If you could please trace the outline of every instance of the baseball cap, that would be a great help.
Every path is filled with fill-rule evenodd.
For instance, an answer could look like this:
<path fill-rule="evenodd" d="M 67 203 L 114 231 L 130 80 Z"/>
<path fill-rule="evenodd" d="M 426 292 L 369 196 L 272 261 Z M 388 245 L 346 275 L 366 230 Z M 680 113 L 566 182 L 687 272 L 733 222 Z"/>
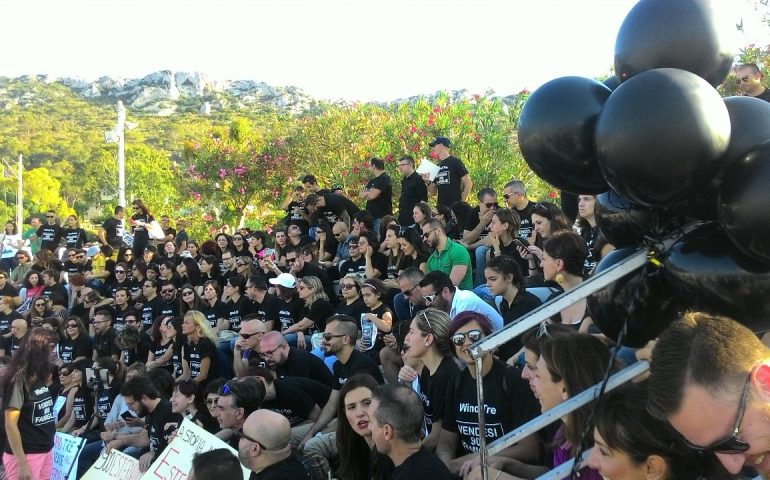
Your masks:
<path fill-rule="evenodd" d="M 433 147 L 436 145 L 440 144 L 446 147 L 451 147 L 451 143 L 449 139 L 446 137 L 436 137 L 434 141 L 430 142 L 428 146 Z"/>
<path fill-rule="evenodd" d="M 279 285 L 286 288 L 295 288 L 296 284 L 296 279 L 292 274 L 286 273 L 281 273 L 275 278 L 269 279 L 269 283 L 273 285 Z"/>

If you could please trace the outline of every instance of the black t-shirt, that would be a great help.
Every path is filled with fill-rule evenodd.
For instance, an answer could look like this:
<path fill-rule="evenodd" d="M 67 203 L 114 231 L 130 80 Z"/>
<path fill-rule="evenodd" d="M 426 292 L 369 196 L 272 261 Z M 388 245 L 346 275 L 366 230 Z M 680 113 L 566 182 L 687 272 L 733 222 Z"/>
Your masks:
<path fill-rule="evenodd" d="M 257 318 L 263 322 L 270 321 L 274 321 L 274 328 L 277 327 L 278 313 L 281 301 L 277 296 L 267 293 L 266 293 L 262 301 L 263 302 L 252 302 L 251 311 L 258 316 Z"/>
<path fill-rule="evenodd" d="M 524 240 L 528 239 L 531 235 L 534 228 L 534 224 L 532 223 L 531 216 L 535 206 L 535 203 L 531 202 L 528 202 L 526 207 L 522 210 L 514 209 L 519 216 L 521 222 L 518 235 L 520 239 Z"/>
<path fill-rule="evenodd" d="M 420 265 L 427 262 L 427 255 L 421 254 L 418 253 L 416 258 L 412 258 L 411 256 L 404 255 L 401 259 L 398 266 L 398 270 L 401 271 L 408 269 L 406 268 L 414 267 L 419 269 Z"/>
<path fill-rule="evenodd" d="M 755 97 L 753 98 L 757 98 L 765 101 L 770 102 L 770 89 L 765 88 L 763 92 Z"/>
<path fill-rule="evenodd" d="M 46 286 L 43 290 L 42 295 L 49 299 L 54 294 L 58 294 L 62 296 L 67 303 L 69 300 L 69 296 L 68 292 L 62 283 L 57 282 L 50 286 Z"/>
<path fill-rule="evenodd" d="M 444 357 L 435 373 L 431 375 L 428 368 L 424 366 L 419 378 L 420 392 L 420 396 L 423 401 L 425 424 L 428 433 L 431 432 L 434 420 L 442 420 L 444 413 L 447 393 L 454 386 L 455 376 L 459 375 L 460 371 L 457 365 L 451 357 Z"/>
<path fill-rule="evenodd" d="M 392 184 L 390 176 L 385 171 L 378 176 L 370 180 L 366 185 L 365 190 L 369 191 L 373 189 L 377 189 L 381 192 L 376 199 L 366 201 L 366 208 L 372 215 L 375 219 L 392 214 Z"/>
<path fill-rule="evenodd" d="M 50 452 L 54 445 L 54 438 L 56 430 L 53 410 L 54 396 L 49 388 L 42 381 L 31 385 L 27 392 L 20 383 L 12 383 L 5 388 L 4 399 L 5 410 L 16 409 L 20 411 L 18 419 L 18 427 L 24 452 L 29 454 Z M 13 454 L 7 438 L 4 447 L 4 453 Z"/>
<path fill-rule="evenodd" d="M 108 331 L 100 335 L 95 335 L 93 347 L 97 354 L 97 358 L 105 356 L 109 357 L 115 354 L 120 354 L 120 349 L 116 344 L 116 333 L 113 327 L 108 330 Z"/>
<path fill-rule="evenodd" d="M 278 320 L 277 324 L 274 324 L 274 328 L 277 327 L 281 330 L 288 328 L 299 321 L 302 320 L 305 307 L 302 299 L 296 297 L 288 302 L 281 300 L 280 303 L 280 307 L 278 313 Z"/>
<path fill-rule="evenodd" d="M 357 321 L 360 320 L 360 315 L 368 311 L 369 310 L 364 303 L 361 297 L 360 297 L 350 305 L 346 304 L 344 300 L 337 306 L 336 311 L 337 314 L 341 314 L 348 315 Z"/>
<path fill-rule="evenodd" d="M 115 219 L 114 217 L 110 217 L 101 225 L 105 232 L 105 238 L 110 245 L 118 244 L 121 245 L 124 232 L 124 229 L 122 220 Z"/>
<path fill-rule="evenodd" d="M 404 480 L 423 479 L 450 480 L 454 478 L 450 473 L 444 463 L 433 453 L 422 446 L 417 452 L 405 459 L 403 463 L 395 468 L 390 480 Z"/>
<path fill-rule="evenodd" d="M 172 299 L 170 302 L 166 302 L 161 296 L 161 306 L 159 315 L 175 317 L 179 316 L 179 299 L 177 298 Z"/>
<path fill-rule="evenodd" d="M 340 276 L 341 278 L 349 274 L 354 274 L 363 280 L 367 278 L 365 270 L 366 260 L 364 256 L 362 256 L 355 261 L 352 257 L 341 264 L 340 269 Z"/>
<path fill-rule="evenodd" d="M 438 199 L 437 204 L 443 205 L 450 207 L 454 202 L 462 200 L 461 196 L 462 190 L 461 178 L 469 174 L 462 161 L 452 155 L 439 162 L 439 171 L 434 180 L 438 190 Z"/>
<path fill-rule="evenodd" d="M 325 205 L 322 207 L 318 207 L 317 211 L 317 215 L 326 219 L 329 224 L 332 225 L 338 221 L 346 210 L 346 206 L 341 196 L 334 194 L 321 195 L 325 201 Z"/>
<path fill-rule="evenodd" d="M 383 377 L 377 364 L 363 353 L 357 350 L 353 350 L 349 358 L 347 363 L 342 363 L 339 359 L 333 363 L 333 375 L 334 379 L 333 388 L 336 390 L 340 390 L 351 376 L 358 374 L 368 374 L 375 378 L 380 385 L 384 383 Z"/>
<path fill-rule="evenodd" d="M 77 338 L 73 340 L 64 337 L 60 343 L 59 356 L 64 363 L 68 363 L 72 362 L 77 358 L 82 356 L 89 360 L 92 358 L 93 346 L 91 339 L 88 335 L 81 334 Z"/>
<path fill-rule="evenodd" d="M 5 296 L 9 296 L 13 297 L 18 296 L 18 292 L 17 290 L 10 282 L 6 281 L 6 284 L 1 288 L 0 289 L 0 295 Z"/>
<path fill-rule="evenodd" d="M 207 377 L 207 381 L 217 377 L 216 367 L 217 351 L 213 342 L 208 337 L 200 337 L 197 344 L 190 343 L 189 338 L 186 342 L 184 350 L 184 355 L 185 359 L 189 364 L 192 379 L 196 377 L 200 374 L 201 361 L 206 358 L 210 359 Z"/>
<path fill-rule="evenodd" d="M 52 252 L 60 245 L 63 232 L 63 229 L 58 225 L 50 225 L 46 224 L 40 226 L 37 231 L 36 234 L 40 241 L 40 249 L 47 249 Z"/>
<path fill-rule="evenodd" d="M 166 363 L 159 367 L 169 371 L 172 375 L 177 376 L 182 373 L 183 369 L 182 364 L 182 345 L 177 345 L 171 340 L 166 343 L 162 343 L 162 341 L 152 342 L 151 347 L 152 353 L 153 351 L 155 361 L 159 360 L 166 353 L 169 348 L 173 350 L 172 358 Z"/>
<path fill-rule="evenodd" d="M 249 299 L 241 294 L 237 301 L 228 300 L 225 304 L 226 317 L 230 323 L 230 329 L 239 333 L 241 326 L 241 321 L 242 317 L 248 315 L 250 312 Z"/>
<path fill-rule="evenodd" d="M 311 353 L 291 346 L 286 361 L 283 365 L 276 366 L 276 373 L 278 378 L 293 377 L 299 377 L 308 378 L 325 385 L 332 386 L 334 382 L 332 374 L 326 365 L 323 360 Z"/>
<path fill-rule="evenodd" d="M 180 423 L 182 419 L 181 415 L 176 414 L 172 412 L 170 401 L 162 398 L 152 413 L 148 413 L 145 419 L 147 432 L 149 437 L 149 449 L 154 455 L 154 459 L 157 459 L 158 455 L 168 446 L 168 436 L 165 432 L 165 425 L 168 423 Z"/>
<path fill-rule="evenodd" d="M 76 228 L 72 229 L 68 228 L 64 228 L 62 231 L 62 235 L 64 239 L 66 248 L 82 248 L 85 242 L 86 238 L 86 233 L 84 229 L 80 228 Z"/>
<path fill-rule="evenodd" d="M 325 292 L 330 299 L 335 298 L 333 283 L 328 276 L 323 268 L 316 264 L 306 262 L 303 266 L 302 270 L 298 271 L 295 276 L 299 279 L 309 276 L 314 276 L 318 277 L 322 284 Z"/>
<path fill-rule="evenodd" d="M 310 480 L 310 475 L 303 465 L 292 455 L 286 459 L 265 468 L 260 473 L 252 472 L 248 480 Z"/>
<path fill-rule="evenodd" d="M 311 335 L 320 331 L 324 331 L 327 319 L 333 315 L 334 315 L 335 311 L 334 307 L 327 301 L 319 298 L 308 307 L 306 307 L 302 317 L 308 318 L 314 322 L 314 326 L 310 327 L 306 333 Z"/>
<path fill-rule="evenodd" d="M 4 335 L 10 332 L 10 328 L 13 321 L 17 319 L 24 319 L 23 315 L 13 309 L 10 313 L 4 313 L 0 312 L 0 335 Z"/>
<path fill-rule="evenodd" d="M 522 380 L 517 370 L 494 358 L 492 368 L 483 379 L 485 395 L 485 433 L 487 445 L 540 414 L 539 405 L 526 381 Z M 459 373 L 459 378 L 455 382 L 455 388 L 448 389 L 442 429 L 459 434 L 460 442 L 465 453 L 474 453 L 479 451 L 478 436 L 478 410 L 476 381 L 467 370 Z"/>
<path fill-rule="evenodd" d="M 121 381 L 115 380 L 106 388 L 99 388 L 97 396 L 97 400 L 96 411 L 102 421 L 106 420 L 112 406 L 113 402 L 119 393 L 122 385 Z"/>
<path fill-rule="evenodd" d="M 320 409 L 327 403 L 331 390 L 330 386 L 305 378 L 299 377 L 295 378 L 286 378 L 273 380 L 276 393 L 276 399 L 263 402 L 262 407 L 284 415 L 289 421 L 292 427 L 308 419 L 310 413 L 317 404 Z"/>
<path fill-rule="evenodd" d="M 295 212 L 295 208 L 299 208 L 300 211 L 305 211 L 305 206 L 304 202 L 291 201 L 286 210 L 287 214 L 284 221 L 287 227 L 293 225 L 299 226 L 303 234 L 307 233 L 310 225 L 300 212 Z"/>
<path fill-rule="evenodd" d="M 518 264 L 524 276 L 528 276 L 529 270 L 529 261 L 518 254 L 517 245 L 518 245 L 516 241 L 511 241 L 509 244 L 505 245 L 501 242 L 499 247 L 500 251 L 500 255 L 508 255 Z M 525 246 L 529 246 L 529 243 L 527 239 L 517 239 Z M 491 250 L 490 254 L 490 258 L 494 258 L 496 256 L 494 250 Z"/>
<path fill-rule="evenodd" d="M 76 273 L 83 273 L 87 271 L 91 271 L 92 269 L 90 261 L 83 263 L 79 263 L 66 260 L 63 265 L 64 270 L 68 275 L 72 275 Z"/>
<path fill-rule="evenodd" d="M 140 314 L 142 329 L 144 331 L 149 330 L 157 317 L 161 314 L 163 304 L 162 298 L 156 295 L 152 300 L 142 299 L 142 308 Z"/>
<path fill-rule="evenodd" d="M 480 221 L 480 207 L 477 206 L 468 212 L 465 225 L 464 230 L 471 231 L 475 229 L 479 225 Z M 488 236 L 490 231 L 488 223 L 482 230 L 479 235 L 478 240 L 480 240 Z"/>
<path fill-rule="evenodd" d="M 152 345 L 152 340 L 146 332 L 139 332 L 139 340 L 135 348 L 129 349 L 125 349 L 121 351 L 121 359 L 124 365 L 131 365 L 136 362 L 147 363 L 150 349 Z M 181 369 L 181 362 L 180 364 L 180 371 Z"/>
<path fill-rule="evenodd" d="M 202 312 L 206 318 L 209 323 L 210 327 L 215 328 L 217 327 L 217 320 L 221 318 L 227 318 L 228 314 L 227 309 L 224 303 L 217 299 L 215 303 L 212 307 L 207 301 L 203 301 L 205 306 L 202 310 Z"/>
<path fill-rule="evenodd" d="M 401 192 L 399 202 L 399 206 L 398 223 L 404 226 L 412 224 L 414 220 L 412 216 L 414 207 L 418 202 L 423 201 L 427 202 L 428 196 L 427 187 L 421 177 L 416 171 L 401 180 Z"/>

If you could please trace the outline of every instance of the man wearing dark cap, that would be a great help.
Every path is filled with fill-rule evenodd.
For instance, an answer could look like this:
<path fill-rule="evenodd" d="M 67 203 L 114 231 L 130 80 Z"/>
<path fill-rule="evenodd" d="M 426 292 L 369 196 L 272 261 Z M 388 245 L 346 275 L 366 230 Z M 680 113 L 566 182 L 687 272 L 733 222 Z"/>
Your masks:
<path fill-rule="evenodd" d="M 435 178 L 431 181 L 427 173 L 422 175 L 430 194 L 438 194 L 437 204 L 444 205 L 450 207 L 455 201 L 463 201 L 468 197 L 473 185 L 470 175 L 461 160 L 451 155 L 449 151 L 451 144 L 450 140 L 445 137 L 438 137 L 429 144 L 432 150 L 440 160 L 439 165 L 439 171 Z"/>

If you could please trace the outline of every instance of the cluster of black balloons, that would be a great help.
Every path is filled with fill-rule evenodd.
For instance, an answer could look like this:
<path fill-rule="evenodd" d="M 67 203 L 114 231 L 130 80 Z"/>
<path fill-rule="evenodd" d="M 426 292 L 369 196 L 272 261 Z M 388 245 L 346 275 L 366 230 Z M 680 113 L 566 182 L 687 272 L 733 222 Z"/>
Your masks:
<path fill-rule="evenodd" d="M 520 148 L 532 171 L 555 187 L 572 193 L 597 195 L 597 224 L 602 233 L 617 249 L 596 266 L 599 272 L 620 261 L 645 243 L 671 235 L 694 220 L 704 224 L 682 237 L 663 257 L 659 266 L 651 264 L 588 298 L 591 316 L 606 335 L 615 338 L 625 322 L 629 323 L 625 344 L 637 346 L 656 336 L 683 310 L 696 309 L 733 317 L 757 331 L 770 330 L 770 103 L 751 97 L 721 98 L 715 88 L 726 79 L 733 61 L 731 38 L 736 28 L 731 16 L 720 12 L 717 0 L 641 0 L 630 12 L 621 26 L 615 45 L 615 76 L 603 82 L 581 77 L 563 77 L 548 82 L 534 92 L 523 107 L 518 130 Z"/>

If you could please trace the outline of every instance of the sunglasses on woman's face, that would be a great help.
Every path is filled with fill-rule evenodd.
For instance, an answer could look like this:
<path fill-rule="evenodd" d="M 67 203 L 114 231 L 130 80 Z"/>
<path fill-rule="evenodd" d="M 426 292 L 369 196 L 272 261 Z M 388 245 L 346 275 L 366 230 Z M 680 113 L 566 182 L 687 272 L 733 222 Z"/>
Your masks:
<path fill-rule="evenodd" d="M 212 398 L 206 399 L 205 403 L 206 403 L 207 406 L 215 406 L 217 405 L 218 397 L 216 398 Z"/>
<path fill-rule="evenodd" d="M 462 346 L 465 342 L 466 337 L 472 344 L 478 341 L 483 337 L 483 333 L 479 329 L 474 329 L 467 332 L 463 332 L 455 333 L 451 338 L 452 343 L 456 346 Z"/>
<path fill-rule="evenodd" d="M 355 284 L 340 284 L 340 288 L 344 290 L 354 289 L 355 288 Z"/>

